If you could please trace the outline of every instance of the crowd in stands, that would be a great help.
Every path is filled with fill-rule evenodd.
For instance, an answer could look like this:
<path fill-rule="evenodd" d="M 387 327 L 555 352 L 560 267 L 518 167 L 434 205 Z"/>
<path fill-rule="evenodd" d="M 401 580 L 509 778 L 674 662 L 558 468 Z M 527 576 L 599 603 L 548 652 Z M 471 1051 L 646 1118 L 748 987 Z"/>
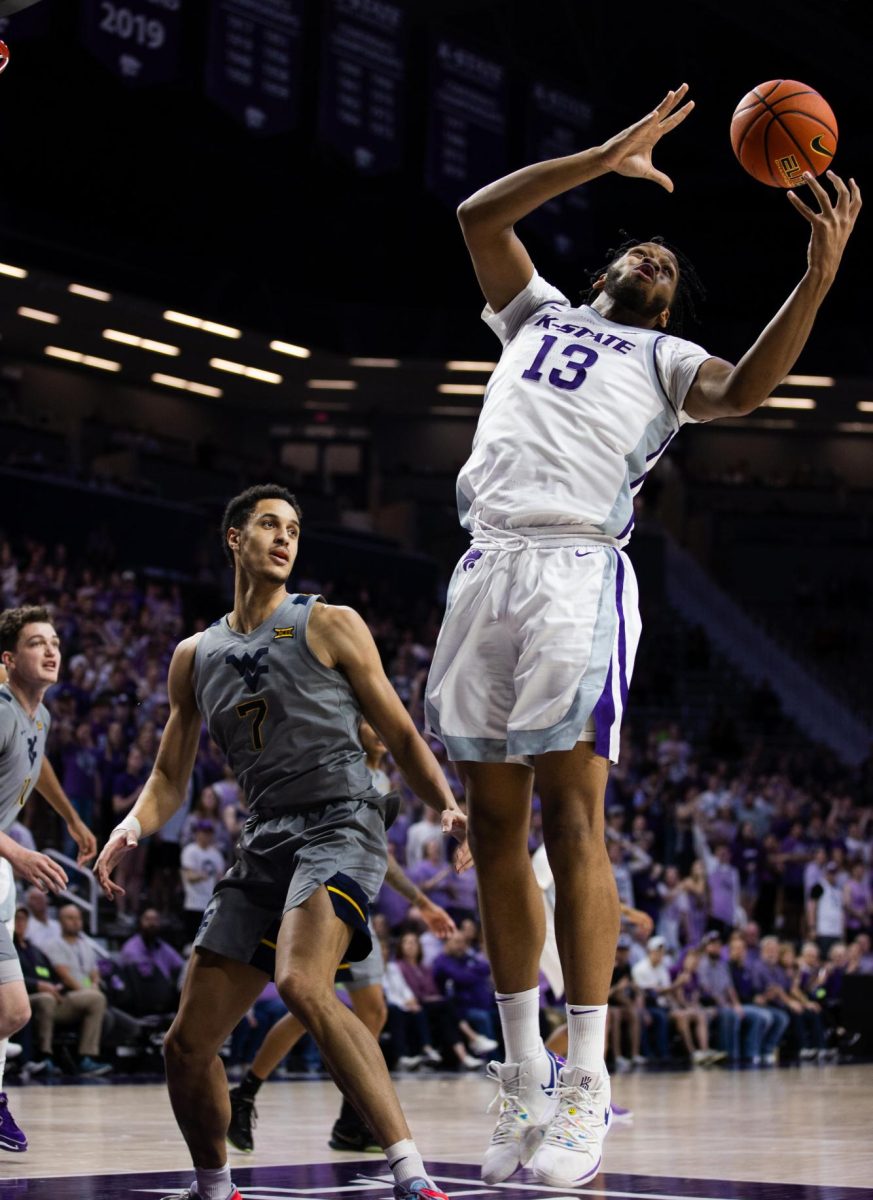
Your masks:
<path fill-rule="evenodd" d="M 618 945 L 610 1000 L 609 1063 L 620 1071 L 651 1064 L 723 1062 L 764 1066 L 791 1058 L 825 1060 L 850 1044 L 840 1009 L 845 977 L 873 973 L 873 767 L 835 771 L 833 761 L 799 740 L 795 754 L 770 755 L 765 744 L 748 745 L 737 759 L 723 759 L 686 739 L 679 725 L 634 731 L 632 704 L 620 764 L 609 776 L 606 815 L 607 846 L 620 899 L 650 921 L 625 924 Z M 84 933 L 78 904 L 53 908 L 36 888 L 21 892 L 15 930 L 35 1014 L 21 1037 L 21 1061 L 29 1072 L 99 1074 L 118 1068 L 125 1052 L 151 1060 L 175 1009 L 190 946 L 215 881 L 232 862 L 236 838 L 247 816 L 244 794 L 204 732 L 186 802 L 169 824 L 125 860 L 118 879 L 126 891 L 114 912 L 103 906 L 96 940 Z M 153 763 L 168 708 L 166 677 L 171 651 L 182 636 L 207 624 L 223 611 L 218 589 L 205 605 L 202 580 L 194 602 L 184 587 L 117 569 L 72 566 L 65 548 L 30 541 L 22 547 L 0 545 L 0 603 L 47 603 L 52 609 L 65 656 L 61 682 L 46 697 L 53 717 L 48 751 L 70 800 L 101 841 L 134 804 Z M 383 1040 L 389 1060 L 403 1067 L 474 1069 L 501 1041 L 491 979 L 478 922 L 475 869 L 457 876 L 437 816 L 424 809 L 388 759 L 373 765 L 402 796 L 401 813 L 389 831 L 390 851 L 422 892 L 452 915 L 459 929 L 443 943 L 428 931 L 417 909 L 386 885 L 377 902 L 374 923 L 384 949 L 389 1020 Z M 440 613 L 428 600 L 414 612 L 384 594 L 346 588 L 338 595 L 369 620 L 393 684 L 421 727 L 423 685 Z M 231 1062 L 247 1063 L 283 1006 L 270 984 L 226 1049 Z M 30 847 L 66 849 L 55 815 L 35 797 L 9 833 Z M 552 995 L 543 980 L 542 1024 L 545 1035 L 561 1020 L 563 997 Z M 457 796 L 463 792 L 440 744 L 431 744 Z M 291 1063 L 317 1067 L 315 1048 L 303 1042 Z M 532 853 L 543 840 L 536 797 L 529 841 Z M 300 580 L 299 589 L 332 594 L 322 582 Z"/>

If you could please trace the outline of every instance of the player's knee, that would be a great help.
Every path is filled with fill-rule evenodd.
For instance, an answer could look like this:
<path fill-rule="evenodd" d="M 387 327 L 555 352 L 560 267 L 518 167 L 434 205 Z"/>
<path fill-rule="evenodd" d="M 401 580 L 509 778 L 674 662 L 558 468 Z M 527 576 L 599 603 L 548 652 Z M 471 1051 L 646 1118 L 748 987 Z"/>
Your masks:
<path fill-rule="evenodd" d="M 276 974 L 276 987 L 286 1007 L 296 1015 L 304 1024 L 308 1024 L 308 1018 L 325 1000 L 326 989 L 320 980 L 316 980 L 302 968 L 288 966 Z"/>
<path fill-rule="evenodd" d="M 23 1028 L 31 1018 L 31 1008 L 26 995 L 22 998 L 14 998 L 0 1013 L 0 1039 L 8 1038 Z"/>
<path fill-rule="evenodd" d="M 203 1031 L 193 1027 L 188 1023 L 177 1020 L 171 1026 L 164 1039 L 163 1052 L 168 1068 L 184 1068 L 198 1058 L 211 1057 L 219 1049 L 203 1035 Z"/>
<path fill-rule="evenodd" d="M 578 855 L 594 852 L 605 855 L 602 821 L 586 808 L 579 806 L 569 810 L 565 807 L 546 817 L 544 805 L 543 834 L 549 861 L 554 870 L 557 862 L 565 858 L 569 861 L 578 861 Z"/>

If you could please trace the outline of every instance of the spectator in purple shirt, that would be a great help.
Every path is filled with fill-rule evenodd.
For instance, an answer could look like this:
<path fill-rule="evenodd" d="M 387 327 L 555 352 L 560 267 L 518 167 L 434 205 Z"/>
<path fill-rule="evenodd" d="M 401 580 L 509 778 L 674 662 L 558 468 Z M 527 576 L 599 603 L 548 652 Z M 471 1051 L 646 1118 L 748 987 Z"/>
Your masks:
<path fill-rule="evenodd" d="M 468 1021 L 475 1029 L 489 1039 L 494 1039 L 496 1013 L 493 984 L 489 964 L 483 956 L 471 950 L 463 934 L 457 931 L 447 939 L 442 953 L 437 956 L 432 964 L 434 980 L 444 996 L 453 999 L 459 1019 Z"/>
<path fill-rule="evenodd" d="M 758 1055 L 767 1019 L 755 1006 L 742 1004 L 734 986 L 728 965 L 721 957 L 723 942 L 720 934 L 715 930 L 704 936 L 703 947 L 704 952 L 697 967 L 697 980 L 700 988 L 702 1003 L 717 1008 L 721 1048 L 727 1052 L 729 1062 L 736 1063 L 741 1060 L 741 1033 L 742 1037 L 742 1051 L 748 1061 Z"/>
<path fill-rule="evenodd" d="M 146 908 L 140 916 L 138 933 L 129 938 L 122 945 L 119 956 L 121 962 L 133 966 L 145 977 L 155 971 L 159 972 L 167 981 L 176 986 L 184 963 L 182 956 L 166 941 L 161 937 L 162 920 L 159 912 L 153 908 Z"/>
<path fill-rule="evenodd" d="M 440 840 L 431 840 L 423 843 L 421 859 L 406 869 L 407 877 L 415 884 L 437 905 L 450 910 L 454 904 L 452 885 L 455 874 L 452 864 L 446 861 L 444 841 Z"/>
<path fill-rule="evenodd" d="M 761 987 L 760 975 L 755 969 L 755 964 L 748 961 L 746 943 L 742 933 L 736 932 L 731 935 L 729 943 L 729 967 L 734 988 L 743 1006 L 754 1006 L 765 1019 L 757 1045 L 752 1044 L 750 1060 L 753 1065 L 775 1065 L 777 1058 L 777 1050 L 790 1022 L 788 1014 L 781 1008 L 770 1003 L 766 987 Z"/>
<path fill-rule="evenodd" d="M 766 998 L 768 1005 L 780 1008 L 788 1015 L 800 1056 L 804 1059 L 814 1057 L 824 1046 L 823 1031 L 819 1005 L 805 997 L 796 985 L 796 971 L 793 961 L 793 948 L 788 946 L 792 956 L 783 963 L 778 937 L 768 936 L 762 939 L 760 946 L 760 958 L 753 968 L 757 988 Z"/>

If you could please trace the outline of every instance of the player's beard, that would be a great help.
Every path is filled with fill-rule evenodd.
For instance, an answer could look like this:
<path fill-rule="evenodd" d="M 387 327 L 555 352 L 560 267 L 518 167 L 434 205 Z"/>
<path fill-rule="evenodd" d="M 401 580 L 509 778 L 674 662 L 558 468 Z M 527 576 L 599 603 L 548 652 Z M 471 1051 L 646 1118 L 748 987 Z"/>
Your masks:
<path fill-rule="evenodd" d="M 665 307 L 663 299 L 653 296 L 648 296 L 645 282 L 642 276 L 635 275 L 633 271 L 623 275 L 617 263 L 608 268 L 603 289 L 618 306 L 645 318 L 656 317 Z"/>

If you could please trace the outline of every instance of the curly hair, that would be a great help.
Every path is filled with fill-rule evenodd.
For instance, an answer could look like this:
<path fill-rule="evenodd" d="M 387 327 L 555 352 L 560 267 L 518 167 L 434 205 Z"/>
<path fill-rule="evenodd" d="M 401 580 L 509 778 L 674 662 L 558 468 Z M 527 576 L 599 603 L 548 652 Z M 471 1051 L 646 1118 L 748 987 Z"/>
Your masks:
<path fill-rule="evenodd" d="M 670 308 L 670 316 L 665 328 L 667 332 L 680 336 L 684 334 L 687 326 L 698 322 L 697 307 L 705 298 L 705 288 L 693 265 L 685 255 L 659 235 L 644 239 L 628 238 L 625 230 L 619 230 L 625 240 L 617 247 L 608 249 L 608 261 L 590 276 L 590 287 L 584 302 L 591 305 L 600 293 L 592 286 L 609 270 L 612 265 L 632 248 L 649 243 L 657 244 L 672 253 L 677 261 L 679 269 L 675 295 Z"/>
<path fill-rule="evenodd" d="M 9 609 L 0 613 L 0 653 L 15 652 L 21 632 L 26 625 L 33 623 L 52 623 L 52 617 L 47 607 L 30 605 Z"/>

